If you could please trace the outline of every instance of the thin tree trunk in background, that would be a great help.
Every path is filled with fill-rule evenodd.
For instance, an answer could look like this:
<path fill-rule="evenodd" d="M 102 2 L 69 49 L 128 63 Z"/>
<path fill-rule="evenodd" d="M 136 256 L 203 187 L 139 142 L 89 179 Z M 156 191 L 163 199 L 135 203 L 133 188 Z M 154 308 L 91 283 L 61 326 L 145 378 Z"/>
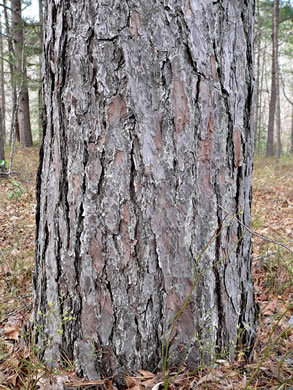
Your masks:
<path fill-rule="evenodd" d="M 11 0 L 12 12 L 12 31 L 14 39 L 16 77 L 16 85 L 21 88 L 19 99 L 18 116 L 18 120 L 20 137 L 20 141 L 21 145 L 26 146 L 32 146 L 32 137 L 30 120 L 29 97 L 28 89 L 27 84 L 27 76 L 25 62 L 25 57 L 23 52 L 24 48 L 24 33 L 23 22 L 21 16 L 21 0 Z"/>
<path fill-rule="evenodd" d="M 5 103 L 5 89 L 4 68 L 4 52 L 3 48 L 2 23 L 2 15 L 0 15 L 0 29 L 1 27 L 0 36 L 0 56 L 1 54 L 0 63 L 0 103 L 2 114 L 2 126 L 4 134 L 4 141 L 5 143 L 6 135 L 6 129 L 5 114 L 6 110 Z"/>
<path fill-rule="evenodd" d="M 47 0 L 45 13 L 44 60 L 44 132 L 37 187 L 36 267 L 34 275 L 34 305 L 35 339 L 47 363 L 57 365 L 65 356 L 76 363 L 79 374 L 93 379 L 115 375 L 119 384 L 124 373 L 141 368 L 153 370 L 160 365 L 162 342 L 170 333 L 171 321 L 191 293 L 191 299 L 179 320 L 169 346 L 171 365 L 180 366 L 184 361 L 191 370 L 223 353 L 233 359 L 242 345 L 250 349 L 255 337 L 256 316 L 251 271 L 251 236 L 235 221 L 221 232 L 227 216 L 223 209 L 250 225 L 251 181 L 254 135 L 252 111 L 253 87 L 253 0 L 230 2 L 182 1 L 179 9 L 178 0 L 168 0 L 168 8 L 161 2 L 119 0 L 112 8 L 105 2 L 82 0 L 78 2 Z M 215 237 L 198 261 L 198 257 L 211 237 Z M 200 277 L 192 290 L 195 278 L 201 273 Z"/>
<path fill-rule="evenodd" d="M 10 80 L 11 86 L 12 103 L 11 112 L 11 122 L 9 136 L 9 144 L 11 144 L 12 138 L 12 132 L 15 130 L 15 136 L 17 141 L 20 141 L 19 128 L 17 115 L 15 118 L 15 113 L 17 101 L 16 82 L 15 78 L 16 76 L 15 66 L 13 66 L 15 56 L 12 37 L 11 28 L 9 23 L 9 19 L 7 9 L 7 1 L 3 0 L 4 8 L 3 7 L 5 22 L 5 27 L 7 34 L 8 53 L 9 59 Z M 15 129 L 13 124 L 15 122 Z"/>
<path fill-rule="evenodd" d="M 259 103 L 261 91 L 260 90 L 260 75 L 261 69 L 260 69 L 261 47 L 261 30 L 260 19 L 259 17 L 260 13 L 259 0 L 257 0 L 257 8 L 256 8 L 258 19 L 258 24 L 257 26 L 258 30 L 256 35 L 257 43 L 257 51 L 256 72 L 256 87 L 255 100 L 256 106 L 254 118 L 254 123 L 256 135 L 255 136 L 255 143 L 257 151 L 259 151 L 260 144 L 259 142 L 261 130 L 259 124 L 258 120 L 259 118 Z"/>
<path fill-rule="evenodd" d="M 4 62 L 3 55 L 3 46 L 2 25 L 2 14 L 0 14 L 0 56 L 1 54 L 0 63 L 0 160 L 5 160 L 5 139 L 6 135 L 5 130 L 5 93 L 4 88 L 5 90 L 4 81 L 4 67 L 3 60 Z"/>
<path fill-rule="evenodd" d="M 259 115 L 258 122 L 260 130 L 259 129 L 258 136 L 258 144 L 262 146 L 263 128 L 263 102 L 264 82 L 265 71 L 266 57 L 266 45 L 263 50 L 262 58 L 261 73 L 260 87 L 259 100 Z M 263 152 L 263 148 L 259 149 Z"/>
<path fill-rule="evenodd" d="M 3 125 L 2 114 L 2 110 L 0 106 L 0 160 L 5 160 L 5 133 Z M 2 170 L 2 166 L 0 166 L 0 171 Z"/>
<path fill-rule="evenodd" d="M 278 60 L 278 24 L 279 4 L 279 0 L 274 0 L 273 11 L 273 27 L 272 38 L 273 42 L 272 59 L 272 69 L 271 90 L 271 94 L 269 112 L 269 118 L 267 134 L 267 145 L 266 156 L 271 158 L 274 154 L 274 127 L 275 121 L 276 103 L 277 91 L 276 84 L 276 80 L 278 69 L 277 58 Z"/>
<path fill-rule="evenodd" d="M 292 105 L 291 120 L 291 153 L 293 156 L 293 107 Z"/>
<path fill-rule="evenodd" d="M 39 122 L 39 138 L 41 141 L 42 137 L 42 108 L 43 104 L 42 91 L 42 82 L 38 91 L 38 102 Z M 40 46 L 43 47 L 43 22 L 44 24 L 43 17 L 43 0 L 39 0 L 39 13 L 40 33 Z M 42 80 L 42 52 L 39 57 L 39 79 Z"/>
<path fill-rule="evenodd" d="M 277 140 L 276 145 L 276 159 L 279 160 L 281 155 L 281 118 L 280 99 L 280 91 L 279 76 L 278 57 L 277 58 L 277 65 L 276 84 L 276 116 L 275 120 L 276 132 L 276 136 Z"/>

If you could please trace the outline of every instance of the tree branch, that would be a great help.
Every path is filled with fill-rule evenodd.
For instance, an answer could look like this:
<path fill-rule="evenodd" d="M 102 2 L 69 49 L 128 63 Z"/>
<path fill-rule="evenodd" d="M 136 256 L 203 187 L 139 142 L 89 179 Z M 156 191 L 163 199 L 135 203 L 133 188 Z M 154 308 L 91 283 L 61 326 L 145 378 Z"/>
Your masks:
<path fill-rule="evenodd" d="M 279 73 L 281 81 L 283 93 L 286 99 L 290 104 L 291 105 L 293 105 L 293 101 L 291 100 L 290 99 L 286 94 L 285 90 L 285 86 L 281 71 L 279 69 Z"/>
<path fill-rule="evenodd" d="M 234 215 L 233 215 L 228 212 L 220 205 L 218 206 L 228 215 L 232 217 L 241 225 L 248 231 L 253 235 L 261 239 L 275 244 L 284 248 L 290 252 L 293 253 L 293 252 L 289 247 L 282 243 L 278 242 L 273 239 L 262 235 L 251 228 L 247 226 L 242 222 Z"/>

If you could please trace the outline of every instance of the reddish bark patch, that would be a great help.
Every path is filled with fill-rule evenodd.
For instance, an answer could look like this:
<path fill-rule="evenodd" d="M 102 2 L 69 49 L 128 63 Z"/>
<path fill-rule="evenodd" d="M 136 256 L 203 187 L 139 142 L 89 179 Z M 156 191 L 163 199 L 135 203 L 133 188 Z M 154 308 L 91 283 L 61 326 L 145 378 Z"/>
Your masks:
<path fill-rule="evenodd" d="M 137 37 L 138 35 L 138 31 L 140 27 L 140 16 L 138 12 L 134 11 L 131 13 L 130 22 L 130 26 L 129 31 L 131 35 Z"/>
<path fill-rule="evenodd" d="M 214 56 L 210 56 L 210 58 L 211 70 L 213 79 L 216 80 L 217 78 L 217 68 L 215 58 Z"/>
<path fill-rule="evenodd" d="M 192 17 L 191 16 L 193 15 L 192 12 L 190 4 L 190 1 L 188 0 L 184 0 L 185 10 L 186 16 Z"/>
<path fill-rule="evenodd" d="M 109 106 L 108 111 L 108 121 L 110 125 L 117 122 L 121 120 L 122 117 L 124 117 L 127 111 L 127 107 L 125 102 L 121 96 L 115 96 Z"/>
<path fill-rule="evenodd" d="M 212 135 L 214 128 L 214 118 L 212 114 L 211 113 L 209 120 L 206 138 L 201 142 L 199 156 L 200 160 L 205 161 L 209 161 L 212 148 Z"/>
<path fill-rule="evenodd" d="M 241 140 L 241 135 L 239 129 L 235 128 L 233 133 L 234 149 L 234 161 L 235 167 L 239 167 L 242 159 Z"/>
<path fill-rule="evenodd" d="M 93 310 L 93 306 L 88 304 L 86 301 L 84 301 L 81 316 L 82 330 L 84 338 L 89 338 L 93 335 L 94 335 L 98 326 L 98 322 L 96 316 L 95 310 Z"/>
<path fill-rule="evenodd" d="M 103 269 L 105 260 L 104 257 L 101 238 L 101 233 L 99 232 L 98 231 L 91 241 L 90 244 L 88 252 L 93 262 L 95 268 L 98 274 Z"/>
<path fill-rule="evenodd" d="M 115 154 L 114 161 L 114 166 L 115 168 L 119 167 L 122 163 L 123 162 L 124 152 L 120 151 L 121 150 L 117 150 Z"/>
<path fill-rule="evenodd" d="M 187 96 L 185 92 L 184 83 L 184 81 L 180 80 L 175 80 L 174 83 L 173 93 L 174 109 L 174 120 L 176 132 L 179 135 L 183 130 L 186 124 L 189 123 L 189 109 Z"/>
<path fill-rule="evenodd" d="M 212 161 L 211 155 L 212 153 L 213 141 L 214 119 L 213 115 L 211 113 L 209 120 L 206 138 L 200 142 L 199 149 L 199 159 L 202 163 L 199 166 L 199 174 L 201 193 L 207 195 L 212 193 L 210 182 L 210 161 Z"/>
<path fill-rule="evenodd" d="M 210 174 L 209 171 L 206 170 L 206 166 L 204 169 L 205 174 L 203 175 L 202 186 L 202 192 L 206 194 L 211 194 L 210 178 Z"/>
<path fill-rule="evenodd" d="M 161 152 L 162 148 L 162 136 L 161 127 L 161 123 L 159 120 L 157 123 L 155 136 L 153 138 L 154 143 L 159 153 Z"/>
<path fill-rule="evenodd" d="M 180 310 L 184 303 L 184 301 L 179 297 L 177 293 L 170 291 L 169 290 L 166 302 L 167 308 L 167 310 L 171 310 L 172 312 L 176 313 Z"/>

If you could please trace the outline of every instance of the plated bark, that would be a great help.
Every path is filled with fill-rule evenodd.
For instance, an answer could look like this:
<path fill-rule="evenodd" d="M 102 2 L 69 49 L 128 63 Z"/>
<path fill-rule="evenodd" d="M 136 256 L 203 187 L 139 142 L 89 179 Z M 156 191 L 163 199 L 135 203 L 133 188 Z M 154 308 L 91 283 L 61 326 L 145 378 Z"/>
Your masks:
<path fill-rule="evenodd" d="M 197 272 L 210 268 L 204 273 L 192 294 L 192 300 L 181 317 L 169 347 L 173 365 L 181 363 L 187 345 L 186 363 L 191 368 L 221 351 L 234 356 L 238 329 L 243 331 L 242 342 L 251 347 L 255 334 L 255 308 L 251 275 L 251 240 L 248 233 L 240 240 L 245 230 L 235 221 L 221 232 L 225 211 L 250 224 L 251 178 L 253 147 L 252 113 L 253 47 L 253 1 L 175 1 L 147 3 L 143 1 L 96 2 L 88 0 L 76 1 L 48 1 L 46 6 L 44 45 L 44 136 L 38 178 L 38 195 L 36 249 L 36 266 L 34 280 L 34 320 L 37 325 L 36 342 L 43 348 L 45 361 L 55 364 L 64 356 L 75 361 L 80 374 L 93 378 L 112 375 L 120 376 L 126 371 L 140 368 L 155 369 L 160 362 L 162 338 L 168 336 L 171 318 L 177 313 L 191 290 L 196 259 L 210 238 L 218 232 L 218 237 L 208 247 L 199 262 Z"/>

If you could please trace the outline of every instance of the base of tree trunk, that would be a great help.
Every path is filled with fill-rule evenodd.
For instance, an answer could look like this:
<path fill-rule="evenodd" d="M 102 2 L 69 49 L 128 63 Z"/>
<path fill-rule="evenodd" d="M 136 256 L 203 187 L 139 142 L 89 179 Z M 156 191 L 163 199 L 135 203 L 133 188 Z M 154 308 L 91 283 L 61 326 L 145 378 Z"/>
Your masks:
<path fill-rule="evenodd" d="M 218 357 L 227 356 L 233 359 L 243 346 L 249 354 L 255 338 L 256 313 L 251 272 L 251 236 L 232 216 L 236 216 L 243 224 L 250 225 L 251 183 L 253 148 L 252 108 L 253 56 L 253 0 L 224 5 L 217 2 L 182 2 L 180 7 L 172 0 L 167 8 L 159 3 L 117 1 L 114 6 L 82 0 L 78 3 L 48 0 L 45 19 L 44 140 L 41 152 L 37 189 L 36 266 L 34 280 L 34 309 L 35 339 L 45 360 L 54 366 L 65 358 L 74 361 L 80 375 L 93 379 L 114 376 L 119 383 L 125 373 L 143 368 L 149 370 L 161 369 L 162 341 L 168 348 L 168 366 L 185 365 L 192 370 Z M 174 327 L 174 318 L 181 312 Z"/>

